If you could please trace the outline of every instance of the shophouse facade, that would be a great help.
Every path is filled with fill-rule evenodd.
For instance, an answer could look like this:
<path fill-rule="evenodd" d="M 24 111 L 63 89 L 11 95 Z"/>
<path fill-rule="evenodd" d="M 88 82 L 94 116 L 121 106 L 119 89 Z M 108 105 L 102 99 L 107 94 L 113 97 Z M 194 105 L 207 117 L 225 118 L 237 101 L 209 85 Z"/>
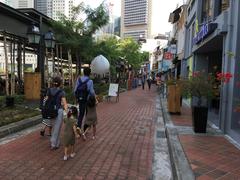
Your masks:
<path fill-rule="evenodd" d="M 240 56 L 240 0 L 223 0 L 219 1 L 211 0 L 190 0 L 188 3 L 186 27 L 185 44 L 184 59 L 181 64 L 182 68 L 182 76 L 188 76 L 195 71 L 202 71 L 213 74 L 230 72 L 233 76 L 228 83 L 218 82 L 216 80 L 216 96 L 209 103 L 208 120 L 223 132 L 231 137 L 240 144 L 240 113 L 237 109 L 240 105 L 240 75 L 240 62 L 239 64 Z"/>
<path fill-rule="evenodd" d="M 185 25 L 187 13 L 186 14 L 187 6 L 186 4 L 183 4 L 172 12 L 169 17 L 169 23 L 170 21 L 173 25 L 169 40 L 169 52 L 173 55 L 172 58 L 172 74 L 176 77 L 174 78 L 178 78 L 180 77 L 181 67 L 181 62 L 184 58 L 184 54 L 185 36 Z"/>

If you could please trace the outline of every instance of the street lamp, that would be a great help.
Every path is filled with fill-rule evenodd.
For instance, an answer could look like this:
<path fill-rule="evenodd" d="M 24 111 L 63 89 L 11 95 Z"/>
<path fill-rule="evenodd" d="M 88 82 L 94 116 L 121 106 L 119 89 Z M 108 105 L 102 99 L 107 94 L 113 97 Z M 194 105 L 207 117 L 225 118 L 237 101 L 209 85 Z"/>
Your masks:
<path fill-rule="evenodd" d="M 35 26 L 36 25 L 32 25 L 28 27 L 27 34 L 28 40 L 30 44 L 39 44 L 41 36 L 40 33 L 39 27 Z"/>
<path fill-rule="evenodd" d="M 37 45 L 40 44 L 41 36 L 39 27 L 35 26 L 36 25 L 32 25 L 28 27 L 27 34 L 29 44 L 33 44 Z M 54 48 L 55 46 L 55 38 L 53 33 L 50 29 L 44 36 L 45 46 L 48 48 Z"/>
<path fill-rule="evenodd" d="M 50 29 L 45 35 L 41 35 L 39 27 L 35 26 L 37 25 L 32 24 L 32 25 L 28 27 L 27 34 L 29 44 L 37 46 L 38 48 L 37 52 L 38 56 L 37 64 L 37 68 L 41 73 L 41 87 L 43 88 L 45 87 L 44 74 L 44 59 L 45 61 L 44 54 L 44 50 L 42 50 L 46 48 L 44 47 L 53 49 L 55 46 L 55 38 L 53 33 Z"/>
<path fill-rule="evenodd" d="M 47 48 L 49 48 L 54 49 L 56 42 L 53 32 L 50 30 L 45 34 L 44 38 L 45 42 L 46 49 Z"/>
<path fill-rule="evenodd" d="M 52 50 L 55 46 L 55 38 L 53 33 L 51 32 L 53 31 L 49 31 L 45 34 L 41 34 L 40 29 L 40 28 L 33 24 L 29 26 L 27 30 L 27 35 L 29 44 L 34 45 L 32 46 L 37 46 L 37 68 L 40 73 L 41 71 L 41 91 L 40 104 L 40 108 L 42 107 L 43 97 L 43 96 L 45 93 L 45 67 L 44 69 L 45 61 L 45 53 L 44 49 L 47 48 L 51 48 Z"/>

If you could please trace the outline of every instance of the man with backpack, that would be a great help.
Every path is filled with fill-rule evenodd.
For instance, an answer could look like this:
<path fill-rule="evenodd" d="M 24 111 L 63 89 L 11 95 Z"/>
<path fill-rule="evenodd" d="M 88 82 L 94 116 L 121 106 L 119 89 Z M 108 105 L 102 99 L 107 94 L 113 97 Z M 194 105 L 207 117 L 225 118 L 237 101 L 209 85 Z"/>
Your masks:
<path fill-rule="evenodd" d="M 74 89 L 74 93 L 78 103 L 79 103 L 79 113 L 77 125 L 79 131 L 80 130 L 81 132 L 82 121 L 86 111 L 86 107 L 87 101 L 90 95 L 91 96 L 95 96 L 95 92 L 93 86 L 93 82 L 89 77 L 91 73 L 91 69 L 89 68 L 85 68 L 83 74 L 84 72 L 84 75 L 78 78 L 76 82 L 75 88 Z"/>

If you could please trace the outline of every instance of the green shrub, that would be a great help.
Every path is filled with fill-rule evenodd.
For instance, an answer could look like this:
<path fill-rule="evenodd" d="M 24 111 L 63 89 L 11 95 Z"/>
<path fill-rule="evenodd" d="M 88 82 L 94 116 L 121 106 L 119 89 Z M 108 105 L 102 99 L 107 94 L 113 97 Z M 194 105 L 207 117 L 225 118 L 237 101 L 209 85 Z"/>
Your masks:
<path fill-rule="evenodd" d="M 0 123 L 0 127 L 14 122 L 20 121 L 24 119 L 32 117 L 38 115 L 40 115 L 40 112 L 36 110 L 24 107 L 19 106 L 15 106 L 11 108 L 7 107 L 3 107 L 1 110 Z"/>
<path fill-rule="evenodd" d="M 23 95 L 14 95 L 14 100 L 16 104 L 22 104 L 24 101 L 25 100 L 25 96 Z"/>
<path fill-rule="evenodd" d="M 109 87 L 109 84 L 103 83 L 96 83 L 95 85 L 94 83 L 94 88 L 95 92 L 97 95 L 101 94 L 102 95 L 106 95 L 108 91 Z"/>
<path fill-rule="evenodd" d="M 24 95 L 16 95 L 12 96 L 14 97 L 14 103 L 17 104 L 22 104 L 23 103 L 25 99 Z M 6 96 L 0 96 L 0 107 L 4 107 L 6 103 Z"/>
<path fill-rule="evenodd" d="M 5 105 L 5 96 L 0 96 L 0 108 L 4 107 Z"/>

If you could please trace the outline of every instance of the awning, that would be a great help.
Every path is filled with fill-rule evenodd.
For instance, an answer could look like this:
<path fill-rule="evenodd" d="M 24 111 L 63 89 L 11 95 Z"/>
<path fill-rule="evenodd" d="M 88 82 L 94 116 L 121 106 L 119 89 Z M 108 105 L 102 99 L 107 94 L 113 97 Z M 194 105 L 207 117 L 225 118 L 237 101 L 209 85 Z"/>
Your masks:
<path fill-rule="evenodd" d="M 170 14 L 168 22 L 171 22 L 173 24 L 179 20 L 180 16 L 179 14 L 182 12 L 182 7 L 180 7 L 178 8 L 171 13 Z"/>

